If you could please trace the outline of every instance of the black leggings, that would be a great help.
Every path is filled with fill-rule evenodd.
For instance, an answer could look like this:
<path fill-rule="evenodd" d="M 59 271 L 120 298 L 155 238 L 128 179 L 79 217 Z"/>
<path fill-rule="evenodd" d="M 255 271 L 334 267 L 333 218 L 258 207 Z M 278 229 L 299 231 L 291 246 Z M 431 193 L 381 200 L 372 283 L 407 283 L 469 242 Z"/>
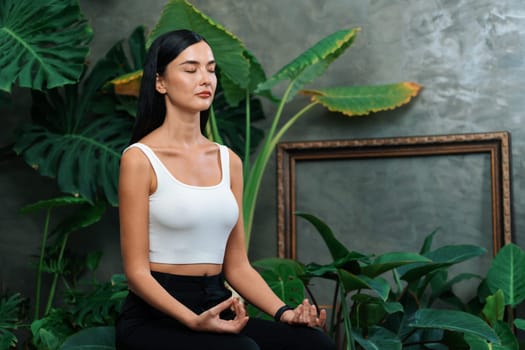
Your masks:
<path fill-rule="evenodd" d="M 247 324 L 240 334 L 235 334 L 204 332 L 193 331 L 181 323 L 152 307 L 130 291 L 116 324 L 116 350 L 222 350 L 335 350 L 335 344 L 326 334 L 317 329 L 299 326 L 291 326 L 286 324 L 254 318 L 250 318 Z M 224 286 L 224 278 L 222 274 L 214 276 L 181 276 L 162 273 L 152 272 L 152 276 L 174 297 L 196 313 L 200 313 L 221 302 L 231 297 L 231 291 Z M 233 312 L 226 311 L 221 314 L 221 318 L 230 319 L 234 317 Z"/>

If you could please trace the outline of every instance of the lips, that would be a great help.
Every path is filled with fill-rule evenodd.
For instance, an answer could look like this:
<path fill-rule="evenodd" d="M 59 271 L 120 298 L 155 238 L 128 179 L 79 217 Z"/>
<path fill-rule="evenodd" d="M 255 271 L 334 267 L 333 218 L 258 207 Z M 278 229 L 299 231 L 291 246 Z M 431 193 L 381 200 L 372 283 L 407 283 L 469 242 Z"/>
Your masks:
<path fill-rule="evenodd" d="M 196 94 L 196 95 L 203 98 L 207 98 L 211 96 L 211 92 L 207 91 L 203 91 Z"/>

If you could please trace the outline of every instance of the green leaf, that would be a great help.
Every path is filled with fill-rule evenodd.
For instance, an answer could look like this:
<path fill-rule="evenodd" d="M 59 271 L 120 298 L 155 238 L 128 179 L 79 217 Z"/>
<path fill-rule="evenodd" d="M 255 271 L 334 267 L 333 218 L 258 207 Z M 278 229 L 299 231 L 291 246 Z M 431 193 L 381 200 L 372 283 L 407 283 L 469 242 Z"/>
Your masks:
<path fill-rule="evenodd" d="M 9 349 L 12 347 L 16 346 L 17 340 L 17 336 L 11 331 L 17 330 L 22 322 L 22 311 L 24 300 L 19 292 L 13 294 L 0 297 L 0 349 Z"/>
<path fill-rule="evenodd" d="M 353 42 L 360 28 L 348 29 L 338 31 L 331 34 L 321 40 L 287 64 L 266 81 L 258 86 L 256 92 L 262 92 L 270 89 L 278 83 L 285 80 L 290 80 L 294 84 L 293 92 L 288 95 L 291 99 L 299 89 L 307 83 L 311 82 L 317 77 L 323 74 L 327 67 L 345 51 Z"/>
<path fill-rule="evenodd" d="M 64 342 L 60 348 L 60 350 L 111 350 L 115 349 L 115 331 L 114 327 L 103 326 L 105 327 L 96 327 L 84 329 L 72 335 Z"/>
<path fill-rule="evenodd" d="M 294 214 L 305 219 L 315 227 L 323 239 L 330 252 L 333 259 L 334 260 L 345 258 L 350 253 L 348 249 L 337 239 L 330 228 L 325 222 L 313 215 L 301 212 L 297 212 Z"/>
<path fill-rule="evenodd" d="M 398 336 L 394 333 L 382 327 L 371 327 L 368 331 L 366 338 L 359 332 L 355 330 L 352 333 L 356 341 L 366 350 L 402 350 L 402 343 Z"/>
<path fill-rule="evenodd" d="M 511 243 L 506 245 L 497 253 L 487 274 L 487 283 L 492 293 L 496 292 L 499 288 L 502 290 L 505 296 L 505 303 L 514 307 L 521 303 L 525 298 L 525 279 L 522 277 L 525 276 L 525 252 L 517 245 Z"/>
<path fill-rule="evenodd" d="M 427 309 L 420 309 L 415 313 L 413 322 L 409 323 L 411 327 L 420 328 L 434 328 L 470 334 L 476 335 L 499 345 L 500 341 L 494 330 L 479 318 L 473 315 L 461 311 L 449 310 Z"/>
<path fill-rule="evenodd" d="M 73 232 L 78 231 L 82 229 L 90 226 L 98 222 L 102 217 L 105 212 L 106 208 L 106 203 L 102 201 L 98 201 L 95 205 L 86 204 L 76 210 L 73 214 L 69 216 L 65 219 L 54 229 L 53 234 L 61 235 L 67 235 Z"/>
<path fill-rule="evenodd" d="M 484 349 L 491 350 L 519 350 L 518 341 L 509 326 L 509 325 L 501 321 L 497 321 L 494 326 L 494 329 L 501 340 L 501 344 L 494 344 L 490 343 L 476 335 L 468 334 L 465 335 L 465 339 L 469 345 L 471 349 L 480 350 Z"/>
<path fill-rule="evenodd" d="M 388 297 L 390 290 L 390 285 L 385 279 L 379 278 L 372 279 L 366 276 L 362 275 L 357 276 L 352 274 L 345 270 L 340 269 L 337 271 L 340 280 L 343 286 L 345 293 L 348 293 L 355 290 L 364 289 L 369 289 L 376 292 L 379 297 L 384 301 L 386 301 Z"/>
<path fill-rule="evenodd" d="M 270 258 L 268 259 L 264 259 L 253 262 L 252 265 L 257 268 L 264 279 L 277 296 L 290 305 L 295 306 L 301 303 L 304 298 L 304 284 L 301 279 L 305 270 L 303 265 L 291 259 Z"/>
<path fill-rule="evenodd" d="M 420 255 L 415 253 L 403 252 L 390 252 L 379 256 L 370 264 L 366 266 L 361 267 L 362 273 L 370 277 L 374 277 L 379 275 L 385 272 L 401 266 L 413 263 L 420 262 L 430 262 L 431 260 L 426 257 Z"/>
<path fill-rule="evenodd" d="M 437 233 L 438 230 L 436 229 L 427 236 L 426 236 L 423 244 L 420 250 L 420 254 L 425 254 L 432 250 L 431 249 L 433 242 L 434 237 Z"/>
<path fill-rule="evenodd" d="M 310 96 L 313 102 L 318 102 L 331 111 L 338 112 L 348 116 L 358 116 L 367 115 L 371 112 L 376 112 L 394 109 L 410 102 L 410 100 L 418 94 L 421 88 L 418 84 L 411 82 L 403 82 L 399 83 L 379 86 L 366 86 L 336 87 L 323 89 L 309 90 L 301 90 L 302 94 Z"/>
<path fill-rule="evenodd" d="M 23 213 L 28 213 L 44 209 L 51 209 L 56 207 L 67 206 L 73 204 L 83 204 L 88 203 L 86 199 L 80 197 L 64 196 L 65 197 L 60 197 L 44 200 L 42 200 L 32 204 L 24 206 L 20 211 Z"/>
<path fill-rule="evenodd" d="M 514 324 L 518 329 L 525 330 L 525 319 L 515 319 L 514 322 Z"/>
<path fill-rule="evenodd" d="M 127 42 L 129 47 L 124 48 L 124 42 L 120 42 L 113 46 L 103 59 L 99 60 L 82 83 L 40 93 L 34 91 L 32 111 L 33 124 L 24 126 L 14 148 L 17 153 L 23 155 L 24 159 L 44 176 L 49 176 L 57 179 L 59 188 L 64 192 L 83 197 L 93 203 L 99 198 L 105 198 L 113 205 L 117 204 L 117 186 L 120 156 L 123 149 L 128 144 L 133 121 L 126 112 L 119 111 L 122 100 L 107 92 L 101 91 L 105 83 L 117 75 L 133 70 L 136 65 L 142 64 L 141 55 L 145 50 L 143 29 L 138 27 Z M 125 52 L 132 52 L 133 60 L 128 59 Z M 99 111 L 100 115 L 93 112 Z"/>
<path fill-rule="evenodd" d="M 484 255 L 486 252 L 485 248 L 473 245 L 446 245 L 423 255 L 430 259 L 434 262 L 441 262 L 446 263 L 455 264 L 477 257 Z"/>
<path fill-rule="evenodd" d="M 517 339 L 509 325 L 505 322 L 500 320 L 494 324 L 494 329 L 501 341 L 502 346 L 509 350 L 518 350 L 519 348 Z"/>
<path fill-rule="evenodd" d="M 424 256 L 432 260 L 432 263 L 415 263 L 402 266 L 397 269 L 402 279 L 411 282 L 425 276 L 433 271 L 459 263 L 475 257 L 481 256 L 486 253 L 486 249 L 472 245 L 448 245 L 439 248 L 433 251 L 428 252 Z"/>
<path fill-rule="evenodd" d="M 92 37 L 92 30 L 82 15 L 77 1 L 69 0 L 0 0 L 0 7 L 0 66 L 0 89 L 9 92 L 17 78 L 20 86 L 39 90 L 48 89 L 74 83 L 78 81 L 85 67 L 85 62 L 88 52 L 88 45 Z"/>
<path fill-rule="evenodd" d="M 403 307 L 400 303 L 394 302 L 387 302 L 382 299 L 366 294 L 356 294 L 351 297 L 354 302 L 352 308 L 352 324 L 358 328 L 367 328 L 378 324 L 383 321 L 386 316 L 395 313 L 404 311 Z"/>
<path fill-rule="evenodd" d="M 248 50 L 240 40 L 221 25 L 197 9 L 187 1 L 183 0 L 170 0 L 164 8 L 159 20 L 149 36 L 147 46 L 151 45 L 152 41 L 160 35 L 169 31 L 180 29 L 189 29 L 203 36 L 210 45 L 213 51 L 221 77 L 226 77 L 232 84 L 226 84 L 222 87 L 229 90 L 225 93 L 227 98 L 241 94 L 245 95 L 245 91 L 251 85 L 250 78 L 250 64 L 256 64 L 252 59 L 253 55 L 247 54 Z M 235 99 L 234 101 L 228 101 L 234 104 L 239 100 Z M 239 88 L 242 92 L 236 92 Z"/>
<path fill-rule="evenodd" d="M 23 134 L 17 139 L 14 149 L 18 155 L 22 155 L 26 161 L 42 175 L 57 178 L 59 188 L 64 192 L 83 197 L 91 202 L 96 202 L 99 190 L 103 193 L 105 198 L 113 205 L 117 205 L 117 186 L 120 155 L 128 140 L 125 131 L 130 130 L 131 124 L 128 120 L 112 117 L 103 117 L 94 121 L 88 126 L 73 132 L 53 132 L 39 125 L 29 125 L 23 128 Z"/>
<path fill-rule="evenodd" d="M 486 303 L 482 311 L 482 313 L 487 320 L 492 324 L 499 320 L 503 320 L 505 309 L 505 300 L 504 296 L 503 291 L 499 290 L 497 291 L 486 299 Z"/>

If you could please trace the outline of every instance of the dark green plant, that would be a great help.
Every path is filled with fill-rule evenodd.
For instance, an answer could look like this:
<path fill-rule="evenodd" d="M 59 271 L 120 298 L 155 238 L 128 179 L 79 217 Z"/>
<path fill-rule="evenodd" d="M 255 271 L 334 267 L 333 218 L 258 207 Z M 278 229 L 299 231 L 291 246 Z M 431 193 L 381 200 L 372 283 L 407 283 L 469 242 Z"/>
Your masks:
<path fill-rule="evenodd" d="M 332 314 L 328 324 L 328 332 L 347 349 L 447 349 L 518 349 L 518 341 L 511 326 L 522 329 L 525 321 L 517 318 L 512 325 L 505 322 L 505 315 L 510 319 L 508 311 L 521 304 L 525 298 L 525 282 L 522 277 L 525 273 L 525 252 L 515 244 L 508 244 L 498 252 L 485 279 L 474 274 L 465 273 L 449 276 L 449 268 L 466 260 L 478 257 L 486 252 L 484 248 L 470 245 L 448 245 L 433 249 L 432 245 L 435 232 L 427 236 L 419 253 L 403 252 L 391 252 L 376 256 L 350 251 L 339 241 L 326 223 L 311 214 L 296 213 L 313 225 L 321 236 L 332 256 L 332 262 L 323 265 L 315 263 L 305 264 L 287 259 L 266 259 L 253 264 L 262 270 L 263 276 L 280 296 L 289 300 L 300 300 L 301 293 L 293 291 L 295 299 L 283 292 L 286 281 L 303 281 L 305 291 L 313 279 L 320 278 L 335 281 Z M 459 282 L 471 279 L 482 280 L 476 296 L 472 301 L 465 303 L 455 295 L 452 287 Z M 385 273 L 391 273 L 393 277 L 392 285 L 383 278 Z"/>
<path fill-rule="evenodd" d="M 17 330 L 23 326 L 24 315 L 27 301 L 22 297 L 20 293 L 4 294 L 0 298 L 0 350 L 5 350 L 10 349 L 16 346 L 18 341 L 17 337 L 13 332 Z"/>
<path fill-rule="evenodd" d="M 0 60 L 0 90 L 10 92 L 13 84 L 16 80 L 19 86 L 39 90 L 49 89 L 77 82 L 84 69 L 85 60 L 88 53 L 88 45 L 92 37 L 92 31 L 75 0 L 0 0 Z"/>
<path fill-rule="evenodd" d="M 70 234 L 92 225 L 100 220 L 105 210 L 105 204 L 101 202 L 94 206 L 90 205 L 85 199 L 72 197 L 61 197 L 48 200 L 40 201 L 34 204 L 22 208 L 22 213 L 30 213 L 35 211 L 44 210 L 46 213 L 43 228 L 40 252 L 38 256 L 37 271 L 37 277 L 35 295 L 35 303 L 34 320 L 38 319 L 43 315 L 48 314 L 52 308 L 55 297 L 55 293 L 59 279 L 64 279 L 70 275 L 77 276 L 78 272 L 74 274 L 74 270 L 77 265 L 71 262 L 66 255 L 66 249 Z M 80 207 L 71 215 L 61 222 L 53 229 L 50 228 L 53 209 L 72 205 L 79 205 Z M 53 278 L 49 288 L 47 301 L 43 313 L 40 312 L 42 290 L 42 277 L 45 272 L 52 274 Z M 55 240 L 49 242 L 51 237 Z"/>

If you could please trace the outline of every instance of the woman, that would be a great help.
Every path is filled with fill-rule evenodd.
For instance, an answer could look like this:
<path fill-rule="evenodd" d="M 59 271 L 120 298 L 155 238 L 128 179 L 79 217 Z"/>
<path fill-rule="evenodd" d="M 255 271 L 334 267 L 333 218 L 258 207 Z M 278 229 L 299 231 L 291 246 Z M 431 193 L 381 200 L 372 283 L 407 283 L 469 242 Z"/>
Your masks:
<path fill-rule="evenodd" d="M 242 215 L 242 164 L 240 158 L 227 148 L 209 141 L 202 133 L 216 88 L 215 61 L 211 48 L 202 37 L 188 30 L 180 30 L 167 33 L 157 38 L 150 48 L 143 71 L 137 117 L 131 143 L 122 156 L 119 184 L 119 204 L 121 227 L 121 245 L 124 268 L 130 291 L 116 325 L 116 349 L 226 349 L 231 350 L 272 349 L 335 349 L 333 342 L 317 328 L 324 325 L 326 317 L 324 309 L 320 313 L 306 300 L 294 309 L 284 304 L 271 290 L 249 263 L 245 248 Z M 244 298 L 275 318 L 276 322 L 248 318 L 243 304 L 224 285 L 225 279 Z"/>

